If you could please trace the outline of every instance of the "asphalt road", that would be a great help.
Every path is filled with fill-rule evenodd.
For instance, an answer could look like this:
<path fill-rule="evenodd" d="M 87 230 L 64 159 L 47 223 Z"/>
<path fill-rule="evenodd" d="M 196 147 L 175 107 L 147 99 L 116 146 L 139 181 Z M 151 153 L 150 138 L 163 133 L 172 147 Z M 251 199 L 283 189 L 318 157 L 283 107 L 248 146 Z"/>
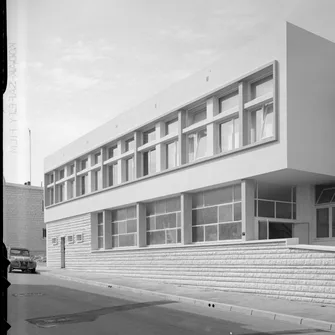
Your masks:
<path fill-rule="evenodd" d="M 324 334 L 328 332 L 310 329 L 303 326 L 253 317 L 231 312 L 225 312 L 177 302 L 165 301 L 159 298 L 122 292 L 106 288 L 101 288 L 67 281 L 49 277 L 39 274 L 30 274 L 14 272 L 8 275 L 11 285 L 8 294 L 8 320 L 12 327 L 8 333 L 10 335 L 68 335 L 72 334 L 85 335 L 97 334 L 102 335 L 126 335 L 130 334 L 157 335 L 197 335 L 210 334 L 231 335 L 246 334 L 250 335 L 263 334 L 279 335 L 298 334 Z"/>

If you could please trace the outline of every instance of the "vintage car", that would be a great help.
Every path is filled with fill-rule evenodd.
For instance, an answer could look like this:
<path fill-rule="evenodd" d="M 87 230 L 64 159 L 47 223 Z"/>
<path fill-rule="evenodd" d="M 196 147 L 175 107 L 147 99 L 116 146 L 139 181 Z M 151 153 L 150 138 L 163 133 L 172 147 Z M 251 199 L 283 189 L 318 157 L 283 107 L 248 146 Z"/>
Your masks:
<path fill-rule="evenodd" d="M 36 271 L 36 263 L 32 258 L 30 255 L 30 251 L 29 250 L 25 248 L 20 248 L 13 247 L 9 248 L 8 256 L 10 263 L 9 268 L 9 272 L 13 272 L 11 271 L 17 269 L 22 271 L 23 272 L 28 272 L 35 273 Z"/>

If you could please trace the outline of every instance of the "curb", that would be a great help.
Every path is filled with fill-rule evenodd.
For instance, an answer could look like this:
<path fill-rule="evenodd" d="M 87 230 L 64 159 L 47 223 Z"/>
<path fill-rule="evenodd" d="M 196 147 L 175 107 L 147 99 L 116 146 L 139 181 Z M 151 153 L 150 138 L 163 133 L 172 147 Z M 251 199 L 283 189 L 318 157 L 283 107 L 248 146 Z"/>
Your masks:
<path fill-rule="evenodd" d="M 313 319 L 272 312 L 234 305 L 203 300 L 157 292 L 114 284 L 109 284 L 102 282 L 77 278 L 69 276 L 45 272 L 42 273 L 42 275 L 54 277 L 61 279 L 100 287 L 117 289 L 135 293 L 161 297 L 171 301 L 177 301 L 200 306 L 214 308 L 225 311 L 230 311 L 241 314 L 274 320 L 283 321 L 296 324 L 317 328 L 317 329 L 330 331 L 335 333 L 335 323 Z"/>

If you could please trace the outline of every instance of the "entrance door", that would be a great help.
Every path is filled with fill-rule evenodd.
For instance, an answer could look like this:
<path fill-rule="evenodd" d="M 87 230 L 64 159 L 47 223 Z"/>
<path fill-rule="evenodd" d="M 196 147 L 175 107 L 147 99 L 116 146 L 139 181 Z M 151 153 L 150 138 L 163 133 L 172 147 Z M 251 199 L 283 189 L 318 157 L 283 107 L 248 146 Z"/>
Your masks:
<path fill-rule="evenodd" d="M 61 237 L 61 268 L 65 268 L 65 237 Z"/>

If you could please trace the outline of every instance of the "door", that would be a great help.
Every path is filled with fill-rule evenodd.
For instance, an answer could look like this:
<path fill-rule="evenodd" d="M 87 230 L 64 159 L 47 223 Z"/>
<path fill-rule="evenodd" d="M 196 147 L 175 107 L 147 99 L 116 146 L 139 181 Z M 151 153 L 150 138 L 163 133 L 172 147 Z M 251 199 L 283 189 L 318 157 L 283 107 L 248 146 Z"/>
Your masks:
<path fill-rule="evenodd" d="M 61 237 L 61 268 L 65 268 L 65 237 Z"/>

